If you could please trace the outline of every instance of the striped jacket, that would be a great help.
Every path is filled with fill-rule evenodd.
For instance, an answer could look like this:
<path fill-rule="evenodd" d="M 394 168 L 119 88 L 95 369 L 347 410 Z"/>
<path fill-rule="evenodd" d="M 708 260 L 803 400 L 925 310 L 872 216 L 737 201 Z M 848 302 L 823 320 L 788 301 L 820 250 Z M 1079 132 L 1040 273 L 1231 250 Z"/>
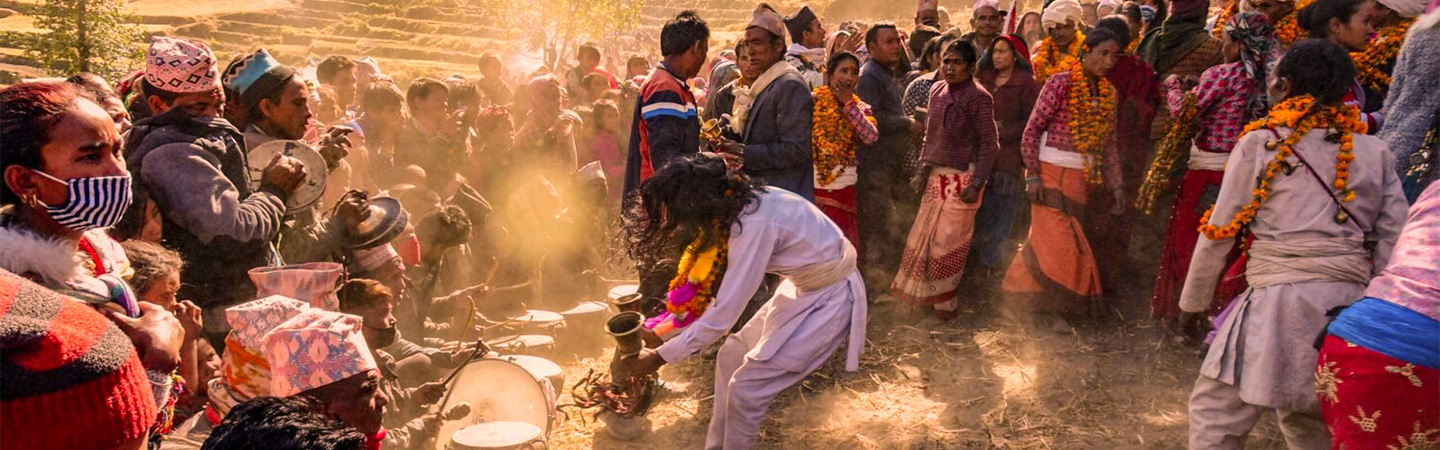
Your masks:
<path fill-rule="evenodd" d="M 677 76 L 662 62 L 646 79 L 640 89 L 640 96 L 636 104 L 625 173 L 625 190 L 626 196 L 639 186 L 640 182 L 652 176 L 669 162 L 685 155 L 698 153 L 700 145 L 700 123 L 694 96 L 685 80 Z"/>

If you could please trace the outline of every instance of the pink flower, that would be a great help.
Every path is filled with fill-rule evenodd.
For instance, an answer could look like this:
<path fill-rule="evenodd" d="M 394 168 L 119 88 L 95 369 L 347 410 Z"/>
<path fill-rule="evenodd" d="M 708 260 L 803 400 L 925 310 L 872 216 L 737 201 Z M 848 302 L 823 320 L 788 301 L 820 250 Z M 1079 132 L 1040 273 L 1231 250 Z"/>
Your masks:
<path fill-rule="evenodd" d="M 644 326 L 649 329 L 654 329 L 658 325 L 666 320 L 670 318 L 671 314 L 668 312 L 664 312 L 659 315 L 646 319 L 644 323 Z"/>
<path fill-rule="evenodd" d="M 671 305 L 678 306 L 687 303 L 696 297 L 698 289 L 694 283 L 687 282 L 667 293 L 667 302 Z"/>

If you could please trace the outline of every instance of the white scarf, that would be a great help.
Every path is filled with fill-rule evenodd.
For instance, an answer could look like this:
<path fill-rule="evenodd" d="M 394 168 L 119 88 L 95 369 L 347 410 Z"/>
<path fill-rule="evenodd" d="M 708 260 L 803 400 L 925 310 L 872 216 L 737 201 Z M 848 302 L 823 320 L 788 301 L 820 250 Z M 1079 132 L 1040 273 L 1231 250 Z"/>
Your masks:
<path fill-rule="evenodd" d="M 730 125 L 732 130 L 740 136 L 745 136 L 744 129 L 748 114 L 755 101 L 771 82 L 786 74 L 793 73 L 798 75 L 798 71 L 792 65 L 778 60 L 759 77 L 747 86 L 737 85 L 734 90 L 735 100 L 733 105 Z"/>
<path fill-rule="evenodd" d="M 822 47 L 820 48 L 810 48 L 798 43 L 792 43 L 786 52 L 787 55 L 800 56 L 804 57 L 813 64 L 823 64 L 826 58 L 826 49 Z"/>

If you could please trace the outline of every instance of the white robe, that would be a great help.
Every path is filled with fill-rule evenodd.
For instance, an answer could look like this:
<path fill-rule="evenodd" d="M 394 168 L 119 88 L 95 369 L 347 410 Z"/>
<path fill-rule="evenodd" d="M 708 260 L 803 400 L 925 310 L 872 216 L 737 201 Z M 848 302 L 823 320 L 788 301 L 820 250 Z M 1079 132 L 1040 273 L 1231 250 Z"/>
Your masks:
<path fill-rule="evenodd" d="M 704 315 L 657 349 L 663 360 L 672 363 L 694 356 L 726 334 L 737 320 L 767 272 L 785 277 L 774 295 L 738 334 L 729 336 L 717 359 L 716 404 L 706 448 L 737 449 L 752 446 L 766 408 L 775 395 L 796 383 L 823 364 L 848 336 L 847 370 L 858 371 L 858 358 L 863 349 L 867 310 L 864 286 L 858 271 L 851 267 L 849 276 L 824 288 L 800 291 L 789 277 L 812 266 L 842 259 L 848 244 L 839 228 L 809 201 L 789 191 L 771 188 L 759 195 L 757 206 L 753 202 L 733 227 L 730 235 L 727 271 L 714 301 Z"/>

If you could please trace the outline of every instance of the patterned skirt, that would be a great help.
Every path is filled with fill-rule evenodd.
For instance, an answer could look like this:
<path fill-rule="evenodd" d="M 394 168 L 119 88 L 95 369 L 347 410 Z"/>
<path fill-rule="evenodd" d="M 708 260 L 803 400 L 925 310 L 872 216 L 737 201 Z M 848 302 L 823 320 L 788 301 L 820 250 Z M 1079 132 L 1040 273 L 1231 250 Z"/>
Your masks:
<path fill-rule="evenodd" d="M 982 203 L 983 195 L 973 203 L 964 203 L 959 194 L 975 180 L 970 172 L 958 172 L 940 173 L 942 169 L 937 169 L 928 179 L 917 216 L 908 236 L 900 268 L 891 287 L 892 294 L 905 303 L 918 306 L 933 305 L 953 311 L 958 303 L 954 295 L 964 272 L 974 228 L 974 219 Z"/>

